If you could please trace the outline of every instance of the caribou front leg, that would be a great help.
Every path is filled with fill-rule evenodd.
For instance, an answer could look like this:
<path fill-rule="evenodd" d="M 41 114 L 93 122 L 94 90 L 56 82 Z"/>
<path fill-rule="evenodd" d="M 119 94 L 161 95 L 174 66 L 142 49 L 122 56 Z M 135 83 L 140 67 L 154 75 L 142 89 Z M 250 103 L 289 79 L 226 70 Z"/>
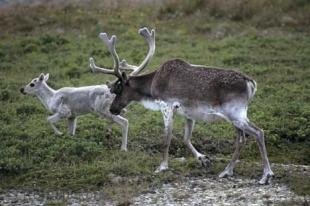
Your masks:
<path fill-rule="evenodd" d="M 50 124 L 54 131 L 57 135 L 62 135 L 63 133 L 58 130 L 55 126 L 54 123 L 55 123 L 61 120 L 62 118 L 60 114 L 59 113 L 55 113 L 55 114 L 48 117 L 47 120 Z"/>
<path fill-rule="evenodd" d="M 56 101 L 60 102 L 60 103 L 57 109 L 57 113 L 48 117 L 47 120 L 50 124 L 53 129 L 57 135 L 62 135 L 63 133 L 58 130 L 53 124 L 59 121 L 64 118 L 70 118 L 71 116 L 71 111 L 68 105 L 64 104 L 63 101 L 63 97 L 61 97 Z M 71 125 L 70 127 L 70 120 L 69 123 L 69 129 L 75 125 Z M 74 129 L 76 128 L 72 128 L 70 129 Z M 74 123 L 74 122 L 75 121 L 71 122 Z"/>
<path fill-rule="evenodd" d="M 194 120 L 186 118 L 185 127 L 184 138 L 184 142 L 191 151 L 195 157 L 203 167 L 207 168 L 209 167 L 211 163 L 209 159 L 206 155 L 199 153 L 193 145 L 192 145 L 190 140 L 192 136 L 192 132 L 195 122 Z"/>
<path fill-rule="evenodd" d="M 160 165 L 156 170 L 155 173 L 157 173 L 168 169 L 169 148 L 170 146 L 172 136 L 173 124 L 173 120 L 174 106 L 163 102 L 158 103 L 160 104 L 161 111 L 163 115 L 165 129 L 164 129 L 163 148 L 164 150 L 163 155 L 163 159 Z"/>

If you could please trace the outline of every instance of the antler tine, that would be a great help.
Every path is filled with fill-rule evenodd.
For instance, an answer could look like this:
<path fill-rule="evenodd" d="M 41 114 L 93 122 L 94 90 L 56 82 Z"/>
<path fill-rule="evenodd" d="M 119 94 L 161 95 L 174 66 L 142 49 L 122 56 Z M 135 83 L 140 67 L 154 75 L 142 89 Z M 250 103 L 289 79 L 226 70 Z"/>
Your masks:
<path fill-rule="evenodd" d="M 137 66 L 128 64 L 126 60 L 124 58 L 120 63 L 120 69 L 122 70 L 135 71 L 138 67 Z"/>
<path fill-rule="evenodd" d="M 143 61 L 139 66 L 131 65 L 126 62 L 127 61 L 123 59 L 120 64 L 120 68 L 123 70 L 132 70 L 134 71 L 129 74 L 132 76 L 134 76 L 140 73 L 148 64 L 152 58 L 155 52 L 155 31 L 153 28 L 150 32 L 148 28 L 145 27 L 140 29 L 138 33 L 147 41 L 149 48 L 148 53 L 144 60 Z"/>
<path fill-rule="evenodd" d="M 91 58 L 93 57 L 89 58 L 90 67 L 92 72 L 97 73 L 95 72 L 100 73 L 111 74 L 115 74 L 114 70 L 107 69 L 96 66 L 93 58 Z"/>
<path fill-rule="evenodd" d="M 148 64 L 151 60 L 155 52 L 155 30 L 153 29 L 152 28 L 151 33 L 148 28 L 144 27 L 144 28 L 139 29 L 139 34 L 147 41 L 148 45 L 149 48 L 148 53 L 146 57 L 143 61 L 138 67 L 137 69 L 133 71 L 133 72 L 129 75 L 134 76 L 140 73 Z"/>
<path fill-rule="evenodd" d="M 117 53 L 115 49 L 116 41 L 116 36 L 114 35 L 109 39 L 106 33 L 100 33 L 99 36 L 102 41 L 108 46 L 108 49 L 111 54 L 113 58 L 114 64 L 114 73 L 117 77 L 121 78 L 122 77 L 119 66 L 119 58 Z"/>
<path fill-rule="evenodd" d="M 111 52 L 112 54 L 115 44 L 116 40 L 116 36 L 114 35 L 113 34 L 109 40 L 109 38 L 107 34 L 108 33 L 101 33 L 100 32 L 99 37 L 107 46 L 110 53 Z"/>
<path fill-rule="evenodd" d="M 108 74 L 113 74 L 120 78 L 121 78 L 121 74 L 119 70 L 119 58 L 115 50 L 116 38 L 116 36 L 114 35 L 109 39 L 106 33 L 100 33 L 99 36 L 102 41 L 107 45 L 108 49 L 112 56 L 114 61 L 114 68 L 113 70 L 109 69 L 101 68 L 95 65 L 94 59 L 92 57 L 89 59 L 90 65 L 91 70 L 94 72 L 98 72 Z"/>

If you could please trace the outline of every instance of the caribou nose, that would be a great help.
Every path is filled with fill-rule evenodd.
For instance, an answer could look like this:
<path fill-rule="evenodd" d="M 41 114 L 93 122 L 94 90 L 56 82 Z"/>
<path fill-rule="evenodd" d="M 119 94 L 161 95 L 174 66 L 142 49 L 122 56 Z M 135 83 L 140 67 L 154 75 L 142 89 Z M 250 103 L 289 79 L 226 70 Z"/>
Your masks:
<path fill-rule="evenodd" d="M 114 109 L 110 108 L 110 112 L 114 115 L 119 115 L 120 113 L 121 112 L 116 109 Z"/>
<path fill-rule="evenodd" d="M 25 95 L 26 94 L 23 87 L 21 89 L 20 87 L 20 92 Z"/>

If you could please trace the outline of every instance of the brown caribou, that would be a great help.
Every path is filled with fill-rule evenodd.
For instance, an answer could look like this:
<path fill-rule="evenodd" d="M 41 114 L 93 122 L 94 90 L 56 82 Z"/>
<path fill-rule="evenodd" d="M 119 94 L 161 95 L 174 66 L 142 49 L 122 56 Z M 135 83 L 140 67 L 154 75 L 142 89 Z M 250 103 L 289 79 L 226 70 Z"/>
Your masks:
<path fill-rule="evenodd" d="M 247 117 L 247 108 L 256 91 L 257 86 L 255 81 L 246 75 L 234 70 L 189 64 L 188 62 L 180 59 L 175 59 L 167 61 L 161 65 L 158 69 L 150 73 L 142 75 L 138 75 L 148 64 L 155 52 L 155 31 L 144 28 L 139 30 L 140 35 L 148 42 L 149 50 L 147 55 L 143 62 L 138 66 L 129 65 L 124 59 L 121 63 L 115 49 L 116 39 L 115 34 L 109 39 L 106 33 L 101 33 L 100 37 L 108 47 L 114 61 L 114 69 L 109 69 L 97 67 L 94 62 L 93 58 L 90 58 L 90 66 L 93 72 L 99 72 L 109 74 L 114 74 L 118 79 L 110 85 L 110 91 L 116 95 L 110 107 L 110 112 L 116 115 L 120 114 L 121 110 L 133 101 L 141 102 L 146 108 L 162 110 L 165 128 L 164 133 L 164 150 L 163 159 L 156 172 L 168 169 L 168 152 L 172 136 L 173 122 L 173 117 L 176 112 L 186 118 L 185 129 L 184 142 L 194 155 L 197 160 L 204 166 L 209 166 L 209 159 L 204 155 L 197 151 L 190 141 L 195 121 L 200 120 L 208 122 L 220 119 L 224 119 L 232 123 L 236 130 L 237 136 L 235 143 L 236 147 L 231 160 L 219 177 L 231 176 L 236 163 L 239 157 L 240 150 L 245 141 L 245 135 L 249 135 L 254 136 L 258 144 L 262 159 L 263 165 L 263 175 L 259 182 L 261 184 L 268 184 L 270 178 L 273 174 L 268 160 L 263 131 L 252 123 Z M 119 69 L 134 70 L 128 75 Z"/>

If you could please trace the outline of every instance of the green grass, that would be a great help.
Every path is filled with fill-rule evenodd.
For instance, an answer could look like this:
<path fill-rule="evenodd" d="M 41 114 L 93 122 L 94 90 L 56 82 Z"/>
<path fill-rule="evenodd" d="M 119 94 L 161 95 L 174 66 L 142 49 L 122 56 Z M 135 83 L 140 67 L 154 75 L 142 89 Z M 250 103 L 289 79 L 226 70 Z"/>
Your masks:
<path fill-rule="evenodd" d="M 309 5 L 292 1 L 284 1 L 282 10 L 273 14 L 271 24 L 259 23 L 271 15 L 272 8 L 268 8 L 259 16 L 253 5 L 249 7 L 250 14 L 244 13 L 242 17 L 235 16 L 237 8 L 233 8 L 234 15 L 226 17 L 225 9 L 229 9 L 229 5 L 207 7 L 200 1 L 185 1 L 178 6 L 171 3 L 154 9 L 145 7 L 112 9 L 80 6 L 52 7 L 39 6 L 33 7 L 19 7 L 14 10 L 7 9 L 1 13 L 0 66 L 0 188 L 30 188 L 53 189 L 95 189 L 102 188 L 112 198 L 118 198 L 119 191 L 127 192 L 129 197 L 139 191 L 187 176 L 214 175 L 224 168 L 224 163 L 217 163 L 207 172 L 198 166 L 189 151 L 182 142 L 184 120 L 177 116 L 174 128 L 174 136 L 170 150 L 171 158 L 186 156 L 187 162 L 183 164 L 171 160 L 171 171 L 160 175 L 154 175 L 153 171 L 160 162 L 161 156 L 163 123 L 160 112 L 148 111 L 136 103 L 129 106 L 126 116 L 130 121 L 129 136 L 129 153 L 120 152 L 121 136 L 120 128 L 113 124 L 111 132 L 106 129 L 110 123 L 91 115 L 81 117 L 78 121 L 77 135 L 73 137 L 68 135 L 56 136 L 46 122 L 47 112 L 37 99 L 19 94 L 19 89 L 42 72 L 50 74 L 49 84 L 56 89 L 65 86 L 78 86 L 100 84 L 115 78 L 107 75 L 92 74 L 89 69 L 88 58 L 92 55 L 96 60 L 97 64 L 111 66 L 112 60 L 105 47 L 98 37 L 98 33 L 104 31 L 118 36 L 117 49 L 121 58 L 126 58 L 128 62 L 138 64 L 143 58 L 147 49 L 145 43 L 137 33 L 138 28 L 145 25 L 156 29 L 156 53 L 147 71 L 153 70 L 166 60 L 176 57 L 183 58 L 192 63 L 236 68 L 254 78 L 258 84 L 258 91 L 249 109 L 249 118 L 265 131 L 267 147 L 271 162 L 302 164 L 309 164 L 310 108 L 310 50 L 309 23 L 305 19 Z M 210 155 L 230 158 L 233 151 L 234 131 L 231 125 L 225 122 L 210 125 L 202 122 L 197 122 L 193 134 L 193 143 L 199 150 Z M 250 141 L 243 150 L 241 159 L 246 162 L 260 162 L 260 157 L 257 146 L 254 141 Z M 294 24 L 281 24 L 281 20 L 287 11 L 294 19 Z M 290 187 L 301 194 L 309 194 L 309 189 L 301 190 L 302 184 Z M 111 174 L 123 177 L 123 181 L 118 184 L 111 182 Z M 247 167 L 240 167 L 238 173 L 248 175 Z M 296 176 L 292 175 L 283 182 L 292 182 Z M 66 131 L 66 123 L 59 123 L 60 128 Z M 288 10 L 287 6 L 292 4 L 294 9 Z M 257 178 L 261 171 L 260 167 L 257 171 Z"/>

